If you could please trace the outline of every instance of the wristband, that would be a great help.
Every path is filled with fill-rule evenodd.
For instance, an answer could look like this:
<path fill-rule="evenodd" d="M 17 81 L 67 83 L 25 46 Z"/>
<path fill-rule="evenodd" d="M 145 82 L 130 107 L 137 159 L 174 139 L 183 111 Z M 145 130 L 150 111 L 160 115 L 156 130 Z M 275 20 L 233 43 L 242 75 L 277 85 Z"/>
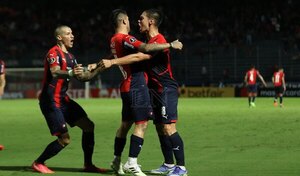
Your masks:
<path fill-rule="evenodd" d="M 68 75 L 71 77 L 75 76 L 74 75 L 74 73 L 72 69 L 70 70 L 68 70 Z"/>

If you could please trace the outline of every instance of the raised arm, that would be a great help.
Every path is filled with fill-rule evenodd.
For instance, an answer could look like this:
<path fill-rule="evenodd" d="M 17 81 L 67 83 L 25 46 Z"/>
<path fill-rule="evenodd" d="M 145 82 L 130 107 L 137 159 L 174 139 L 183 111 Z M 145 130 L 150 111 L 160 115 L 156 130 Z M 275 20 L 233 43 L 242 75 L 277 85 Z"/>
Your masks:
<path fill-rule="evenodd" d="M 158 51 L 170 48 L 181 50 L 183 46 L 183 44 L 178 40 L 176 40 L 169 43 L 167 43 L 155 44 L 157 43 L 149 44 L 144 43 L 137 49 L 141 52 L 147 52 L 145 53 L 149 52 Z"/>
<path fill-rule="evenodd" d="M 109 68 L 114 65 L 119 65 L 117 66 L 131 64 L 137 62 L 144 61 L 142 60 L 147 60 L 151 58 L 151 55 L 147 54 L 145 54 L 140 52 L 138 53 L 127 55 L 123 57 L 112 59 L 111 60 L 107 59 L 103 59 L 97 64 L 99 68 L 105 69 Z"/>

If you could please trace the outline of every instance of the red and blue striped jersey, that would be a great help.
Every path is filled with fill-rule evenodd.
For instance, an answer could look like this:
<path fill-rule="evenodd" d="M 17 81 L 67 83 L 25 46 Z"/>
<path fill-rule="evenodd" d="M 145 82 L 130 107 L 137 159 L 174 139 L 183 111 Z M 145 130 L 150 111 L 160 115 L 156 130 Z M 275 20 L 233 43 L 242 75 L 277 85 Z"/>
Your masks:
<path fill-rule="evenodd" d="M 172 73 L 170 57 L 170 51 L 169 49 L 165 49 L 165 50 L 157 52 L 156 51 L 153 55 L 152 53 L 152 57 L 148 62 L 147 74 L 148 76 L 148 85 L 150 89 L 154 89 L 155 91 L 162 92 L 165 86 L 166 87 L 172 87 L 177 89 L 178 88 L 178 84 L 177 82 L 174 78 Z M 152 43 L 159 43 L 157 44 L 166 43 L 168 42 L 166 40 L 162 34 L 158 34 L 150 39 L 148 42 L 149 44 Z"/>
<path fill-rule="evenodd" d="M 73 55 L 70 53 L 66 53 L 64 52 L 56 45 L 49 50 L 44 60 L 44 71 L 43 86 L 42 91 L 39 97 L 40 102 L 45 103 L 55 103 L 55 107 L 60 107 L 62 102 L 64 101 L 68 101 L 69 97 L 68 98 L 67 92 L 70 79 L 66 78 L 59 78 L 57 79 L 53 78 L 52 74 L 51 73 L 50 68 L 57 66 L 59 66 L 61 70 L 67 71 L 71 69 L 73 69 L 77 62 Z"/>
<path fill-rule="evenodd" d="M 140 63 L 135 63 L 128 65 L 119 66 L 120 70 L 122 73 L 124 78 L 120 86 L 120 91 L 123 92 L 128 92 L 132 89 L 140 85 L 146 84 L 145 64 L 142 63 L 144 62 L 138 62 Z M 117 33 L 111 39 L 110 48 L 111 46 L 111 51 L 115 58 L 117 58 L 125 56 L 129 54 L 135 53 L 138 51 L 138 47 L 143 43 L 132 36 L 127 34 Z"/>

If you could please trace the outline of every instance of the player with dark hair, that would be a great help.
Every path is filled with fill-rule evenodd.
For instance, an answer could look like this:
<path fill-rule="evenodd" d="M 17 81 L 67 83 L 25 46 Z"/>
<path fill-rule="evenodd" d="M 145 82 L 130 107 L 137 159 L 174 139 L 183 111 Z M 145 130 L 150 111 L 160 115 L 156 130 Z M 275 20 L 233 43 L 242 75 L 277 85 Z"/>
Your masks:
<path fill-rule="evenodd" d="M 177 104 L 178 106 L 178 82 L 174 79 L 171 68 L 170 55 L 170 50 L 167 49 L 160 52 L 153 53 L 152 57 L 149 61 L 147 70 L 148 80 L 148 86 L 153 95 L 154 113 L 155 116 L 154 121 L 161 146 L 161 149 L 164 156 L 164 163 L 157 169 L 152 170 L 151 173 L 162 174 L 167 174 L 169 176 L 183 176 L 187 175 L 187 171 L 185 167 L 184 145 L 183 141 L 176 128 L 176 123 L 178 119 Z M 159 26 L 162 22 L 163 17 L 162 12 L 156 9 L 151 9 L 143 11 L 138 21 L 140 29 L 140 32 L 146 34 L 149 44 L 153 43 L 168 44 L 164 36 L 159 31 Z M 173 158 L 175 155 L 176 165 Z"/>
<path fill-rule="evenodd" d="M 275 96 L 274 99 L 274 105 L 275 107 L 278 106 L 278 102 L 277 101 L 279 95 L 279 99 L 280 107 L 283 107 L 283 94 L 286 89 L 285 77 L 284 70 L 283 68 L 279 68 L 278 71 L 277 71 L 273 74 L 272 81 L 274 85 Z"/>
<path fill-rule="evenodd" d="M 67 26 L 60 26 L 55 29 L 55 37 L 58 43 L 48 51 L 44 61 L 44 77 L 42 90 L 39 96 L 39 102 L 40 108 L 44 116 L 52 135 L 58 138 L 49 144 L 38 158 L 33 162 L 32 167 L 37 172 L 48 174 L 54 172 L 45 165 L 45 161 L 55 156 L 70 143 L 70 136 L 68 132 L 67 123 L 72 127 L 77 126 L 82 130 L 82 147 L 84 155 L 84 172 L 105 172 L 105 169 L 98 168 L 93 164 L 92 159 L 94 148 L 94 124 L 88 117 L 88 116 L 81 106 L 74 101 L 67 95 L 68 85 L 71 78 L 75 78 L 81 81 L 88 81 L 101 71 L 100 68 L 92 72 L 86 71 L 85 72 L 81 64 L 77 64 L 75 57 L 67 50 L 73 47 L 74 36 L 73 36 L 71 28 Z"/>
<path fill-rule="evenodd" d="M 169 49 L 165 49 L 165 50 L 152 53 L 152 56 L 147 64 L 147 74 L 149 79 L 148 86 L 153 94 L 155 118 L 156 127 L 161 144 L 161 148 L 165 158 L 164 164 L 160 168 L 150 171 L 155 174 L 166 174 L 174 176 L 183 175 L 187 175 L 187 171 L 185 167 L 183 142 L 179 134 L 176 129 L 177 113 L 178 91 L 178 85 L 175 79 L 173 78 L 170 63 Z M 158 25 L 162 22 L 161 17 L 161 12 L 154 9 L 146 11 L 140 16 L 139 24 L 141 32 L 146 33 L 150 43 L 170 44 L 170 48 L 182 49 L 182 44 L 174 43 L 176 42 L 167 43 L 163 36 L 158 31 Z M 107 68 L 113 65 L 122 65 L 128 63 L 141 61 L 137 59 L 126 59 L 101 60 L 100 64 L 103 68 Z M 177 162 L 175 167 L 173 156 L 174 154 Z"/>
<path fill-rule="evenodd" d="M 116 134 L 114 146 L 114 159 L 112 162 L 111 167 L 119 174 L 123 174 L 121 160 L 121 155 L 125 146 L 127 134 L 133 123 L 135 124 L 133 134 L 131 135 L 130 142 L 129 156 L 127 162 L 123 165 L 124 170 L 138 176 L 144 176 L 145 174 L 141 171 L 140 167 L 137 163 L 137 159 L 144 141 L 144 134 L 147 127 L 149 118 L 152 116 L 152 110 L 145 72 L 145 63 L 140 63 L 142 62 L 127 65 L 133 61 L 136 62 L 150 58 L 149 54 L 144 57 L 140 57 L 140 59 L 131 58 L 119 59 L 115 59 L 108 62 L 114 64 L 118 64 L 121 71 L 124 77 L 120 87 L 122 102 L 122 122 Z M 163 50 L 171 47 L 178 48 L 182 48 L 182 43 L 178 41 L 173 41 L 172 45 L 168 43 L 162 44 L 145 44 L 129 34 L 130 28 L 129 18 L 125 10 L 117 9 L 112 12 L 112 19 L 115 29 L 115 33 L 111 40 L 111 51 L 115 58 L 122 57 L 131 53 L 142 52 L 150 52 Z M 120 64 L 116 62 L 120 60 Z"/>
<path fill-rule="evenodd" d="M 251 69 L 247 71 L 245 77 L 244 76 L 244 81 L 247 87 L 248 95 L 248 99 L 249 107 L 255 107 L 255 99 L 257 95 L 257 75 L 262 82 L 265 87 L 267 86 L 262 76 L 259 72 L 255 67 L 253 64 L 250 68 Z"/>
<path fill-rule="evenodd" d="M 6 84 L 5 69 L 5 62 L 2 60 L 0 60 L 0 96 L 1 98 L 4 93 L 4 89 Z"/>

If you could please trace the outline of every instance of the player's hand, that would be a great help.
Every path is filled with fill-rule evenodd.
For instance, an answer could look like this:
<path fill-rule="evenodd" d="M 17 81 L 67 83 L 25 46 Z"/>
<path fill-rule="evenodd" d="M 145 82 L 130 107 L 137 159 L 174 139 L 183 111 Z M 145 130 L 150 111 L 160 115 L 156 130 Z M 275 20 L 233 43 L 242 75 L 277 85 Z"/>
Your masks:
<path fill-rule="evenodd" d="M 183 45 L 178 39 L 170 43 L 171 47 L 171 48 L 181 50 L 183 47 Z"/>
<path fill-rule="evenodd" d="M 102 59 L 99 63 L 99 64 L 102 70 L 103 68 L 103 70 L 109 68 L 114 64 L 112 64 L 112 60 L 104 59 Z"/>
<path fill-rule="evenodd" d="M 75 76 L 79 78 L 83 76 L 84 68 L 83 69 L 82 64 L 78 64 L 73 68 L 73 72 Z"/>
<path fill-rule="evenodd" d="M 92 71 L 96 69 L 97 68 L 97 64 L 95 63 L 91 64 L 87 64 L 89 65 L 87 67 L 88 71 Z"/>

